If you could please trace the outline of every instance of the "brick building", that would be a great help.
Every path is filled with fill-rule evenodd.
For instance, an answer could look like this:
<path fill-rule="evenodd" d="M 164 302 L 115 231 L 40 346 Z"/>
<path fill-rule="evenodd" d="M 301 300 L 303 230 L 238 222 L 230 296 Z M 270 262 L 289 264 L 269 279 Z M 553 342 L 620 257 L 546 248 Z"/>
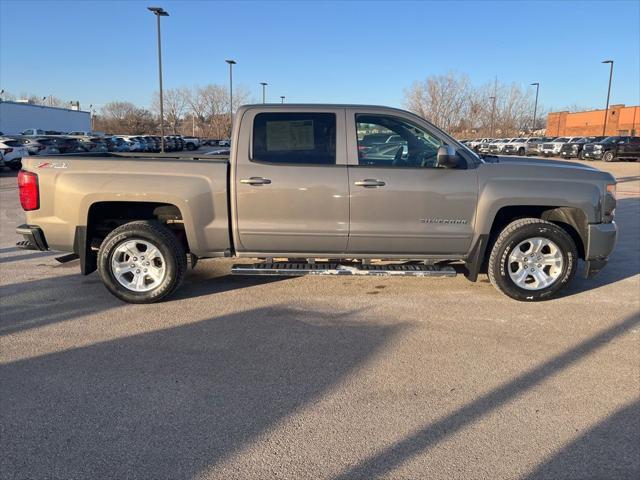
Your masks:
<path fill-rule="evenodd" d="M 566 111 L 562 112 L 553 112 L 548 114 L 546 132 L 547 136 L 599 136 L 603 134 L 604 118 L 605 110 L 594 110 L 590 111 L 570 113 Z M 638 135 L 640 131 L 640 106 L 611 105 L 609 109 L 605 135 Z"/>

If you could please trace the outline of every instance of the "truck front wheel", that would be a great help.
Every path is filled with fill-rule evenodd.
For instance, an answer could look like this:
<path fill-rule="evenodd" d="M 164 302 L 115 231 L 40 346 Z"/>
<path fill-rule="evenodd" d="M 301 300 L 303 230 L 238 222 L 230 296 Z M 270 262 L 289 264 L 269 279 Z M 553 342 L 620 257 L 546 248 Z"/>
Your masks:
<path fill-rule="evenodd" d="M 576 245 L 567 232 L 555 224 L 536 218 L 523 218 L 515 221 L 506 226 L 497 239 L 492 249 L 488 265 L 488 275 L 491 282 L 497 289 L 514 299 L 522 301 L 539 301 L 551 298 L 570 282 L 576 272 L 578 255 Z"/>
<path fill-rule="evenodd" d="M 181 283 L 187 268 L 187 260 L 184 248 L 172 232 L 166 226 L 154 221 L 133 221 L 114 229 L 101 244 L 98 256 L 98 271 L 105 286 L 113 295 L 124 301 L 131 303 L 151 303 L 161 300 L 174 292 Z"/>
<path fill-rule="evenodd" d="M 606 151 L 603 155 L 602 159 L 606 162 L 610 162 L 614 161 L 614 153 L 611 151 Z"/>

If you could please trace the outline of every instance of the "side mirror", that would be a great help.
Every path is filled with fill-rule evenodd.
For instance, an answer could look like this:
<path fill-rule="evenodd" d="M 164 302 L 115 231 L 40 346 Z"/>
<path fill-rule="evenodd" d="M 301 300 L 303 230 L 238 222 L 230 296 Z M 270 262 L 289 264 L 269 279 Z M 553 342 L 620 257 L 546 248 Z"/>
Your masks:
<path fill-rule="evenodd" d="M 452 146 L 447 145 L 439 147 L 437 154 L 436 166 L 440 168 L 454 169 L 459 167 L 460 161 L 459 157 L 457 156 L 456 151 Z"/>

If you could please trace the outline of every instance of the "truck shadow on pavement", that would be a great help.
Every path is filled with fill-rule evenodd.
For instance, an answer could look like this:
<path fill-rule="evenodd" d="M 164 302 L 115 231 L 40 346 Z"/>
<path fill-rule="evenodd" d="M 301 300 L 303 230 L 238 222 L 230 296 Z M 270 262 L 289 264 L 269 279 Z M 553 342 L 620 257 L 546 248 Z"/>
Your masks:
<path fill-rule="evenodd" d="M 640 315 L 636 314 L 617 324 L 593 336 L 574 347 L 525 372 L 434 422 L 420 428 L 413 434 L 380 451 L 337 476 L 334 480 L 387 478 L 393 470 L 415 457 L 425 453 L 438 444 L 476 422 L 486 415 L 507 404 L 552 376 L 567 368 L 640 325 Z M 637 428 L 632 435 L 628 435 L 634 427 L 625 422 L 637 411 L 637 405 L 631 405 L 601 424 L 540 468 L 532 478 L 569 478 L 573 479 L 596 478 L 621 479 L 636 478 L 640 470 L 640 445 L 637 441 Z M 593 463 L 584 461 L 583 454 L 588 453 L 590 448 L 599 448 L 609 442 L 616 447 L 593 452 L 594 456 L 606 457 L 607 465 L 617 465 L 618 477 L 611 472 L 603 477 L 596 476 L 589 468 Z M 604 439 L 597 435 L 607 432 L 608 438 Z M 547 472 L 558 474 L 545 476 Z"/>
<path fill-rule="evenodd" d="M 127 304 L 113 297 L 102 284 L 97 273 L 86 276 L 77 274 L 34 280 L 0 286 L 0 337 L 19 332 L 102 312 L 113 309 L 127 308 Z M 188 273 L 184 284 L 167 302 L 221 293 L 238 289 L 243 289 L 288 279 L 291 277 L 240 277 L 197 270 Z M 86 321 L 95 321 L 90 318 Z"/>
<path fill-rule="evenodd" d="M 625 479 L 638 478 L 640 474 L 640 442 L 638 437 L 640 430 L 640 401 L 636 401 L 621 409 L 588 431 L 541 465 L 524 479 L 529 480 L 558 479 L 574 478 L 580 480 L 587 478 L 600 479 Z"/>
<path fill-rule="evenodd" d="M 0 453 L 0 470 L 9 478 L 190 478 L 246 446 L 277 423 L 332 390 L 335 385 L 382 350 L 404 329 L 405 325 L 376 324 L 351 319 L 360 311 L 340 314 L 297 310 L 277 306 L 257 309 L 45 355 L 0 365 L 3 437 Z"/>

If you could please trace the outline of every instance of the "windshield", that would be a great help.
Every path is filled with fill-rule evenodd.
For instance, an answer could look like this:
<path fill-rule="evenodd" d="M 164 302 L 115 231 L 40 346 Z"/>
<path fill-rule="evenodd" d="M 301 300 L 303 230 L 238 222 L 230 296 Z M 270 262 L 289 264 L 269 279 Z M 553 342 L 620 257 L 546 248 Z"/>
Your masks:
<path fill-rule="evenodd" d="M 612 137 L 608 137 L 601 141 L 601 143 L 613 143 L 620 137 L 614 136 L 610 136 Z"/>

